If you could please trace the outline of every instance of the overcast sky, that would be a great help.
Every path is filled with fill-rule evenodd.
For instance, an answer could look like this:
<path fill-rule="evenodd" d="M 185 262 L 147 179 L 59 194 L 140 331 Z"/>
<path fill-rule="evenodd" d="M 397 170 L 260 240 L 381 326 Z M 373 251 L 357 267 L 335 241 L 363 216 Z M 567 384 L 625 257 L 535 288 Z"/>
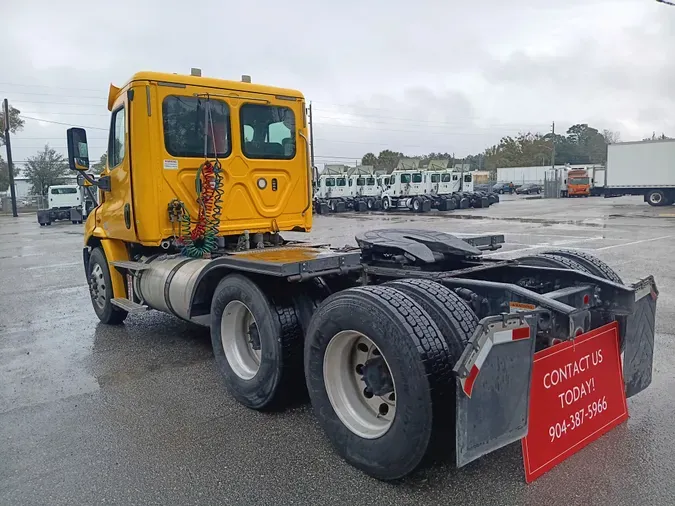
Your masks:
<path fill-rule="evenodd" d="M 317 163 L 354 160 L 367 152 L 394 149 L 411 155 L 444 150 L 459 157 L 478 152 L 517 131 L 547 131 L 555 119 L 557 132 L 577 122 L 619 131 L 623 140 L 638 140 L 654 131 L 675 135 L 675 8 L 649 0 L 485 0 L 481 2 L 385 0 L 327 2 L 304 0 L 231 2 L 226 0 L 203 0 L 196 2 L 117 0 L 114 5 L 82 0 L 6 0 L 0 9 L 3 21 L 0 33 L 0 98 L 6 97 L 27 117 L 89 127 L 88 134 L 92 159 L 104 152 L 108 117 L 106 98 L 109 83 L 121 84 L 138 69 L 188 73 L 191 67 L 201 67 L 204 75 L 233 79 L 249 73 L 255 82 L 299 89 L 313 102 Z M 65 153 L 65 126 L 26 119 L 25 129 L 13 138 L 14 160 L 24 160 L 47 142 Z"/>

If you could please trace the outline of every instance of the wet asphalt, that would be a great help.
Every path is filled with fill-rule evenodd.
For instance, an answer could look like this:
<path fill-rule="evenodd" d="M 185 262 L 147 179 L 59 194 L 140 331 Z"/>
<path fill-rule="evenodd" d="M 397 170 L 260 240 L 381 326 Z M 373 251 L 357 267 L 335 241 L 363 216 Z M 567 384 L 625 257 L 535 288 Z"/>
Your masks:
<path fill-rule="evenodd" d="M 575 455 L 531 485 L 525 485 L 519 444 L 511 445 L 456 471 L 451 464 L 435 464 L 396 484 L 379 483 L 344 463 L 332 450 L 305 403 L 280 413 L 264 414 L 241 407 L 224 391 L 216 371 L 207 330 L 155 312 L 129 317 L 122 327 L 100 325 L 91 307 L 82 267 L 82 226 L 66 222 L 40 228 L 34 215 L 0 216 L 0 505 L 151 504 L 388 504 L 613 504 L 675 504 L 675 341 L 675 272 L 671 267 L 675 245 L 675 207 L 651 208 L 636 197 L 545 200 L 508 197 L 488 209 L 413 216 L 407 213 L 318 216 L 307 239 L 339 246 L 353 242 L 355 233 L 374 228 L 406 227 L 461 233 L 502 233 L 509 243 L 495 256 L 507 257 L 551 247 L 583 248 L 609 263 L 628 282 L 653 273 L 660 291 L 652 387 L 628 401 L 630 420 Z"/>

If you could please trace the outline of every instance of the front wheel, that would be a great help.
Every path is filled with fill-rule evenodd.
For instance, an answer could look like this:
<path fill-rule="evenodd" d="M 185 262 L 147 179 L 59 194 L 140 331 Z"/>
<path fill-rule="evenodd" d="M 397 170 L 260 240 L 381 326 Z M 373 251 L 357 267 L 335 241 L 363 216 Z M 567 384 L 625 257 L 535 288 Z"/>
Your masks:
<path fill-rule="evenodd" d="M 382 201 L 382 207 L 384 211 L 388 211 L 390 209 L 391 205 L 391 203 L 389 197 L 384 197 Z"/>
<path fill-rule="evenodd" d="M 101 248 L 94 248 L 91 252 L 88 269 L 88 280 L 91 299 L 94 310 L 102 323 L 114 325 L 121 324 L 126 318 L 129 313 L 114 306 L 111 301 L 113 297 L 111 275 L 109 265 L 105 254 Z"/>

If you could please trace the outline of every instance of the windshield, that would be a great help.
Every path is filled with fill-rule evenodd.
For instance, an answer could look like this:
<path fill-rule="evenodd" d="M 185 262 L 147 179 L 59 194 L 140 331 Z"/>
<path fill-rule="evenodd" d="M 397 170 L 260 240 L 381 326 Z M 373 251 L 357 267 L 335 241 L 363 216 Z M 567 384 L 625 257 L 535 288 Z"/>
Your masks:
<path fill-rule="evenodd" d="M 578 185 L 587 185 L 591 182 L 590 181 L 588 177 L 570 177 L 569 182 L 569 184 Z"/>
<path fill-rule="evenodd" d="M 338 187 L 342 187 L 346 186 L 346 179 L 344 178 L 337 178 L 336 183 Z"/>
<path fill-rule="evenodd" d="M 357 177 L 356 184 L 358 186 L 365 186 L 365 178 L 361 177 L 359 177 L 358 179 Z"/>
<path fill-rule="evenodd" d="M 366 184 L 368 186 L 374 186 L 375 184 L 375 178 L 371 177 L 369 177 L 368 179 L 367 177 Z"/>
<path fill-rule="evenodd" d="M 440 180 L 440 174 L 431 174 L 431 182 L 434 183 L 438 183 Z"/>
<path fill-rule="evenodd" d="M 78 189 L 76 188 L 52 188 L 51 190 L 51 194 L 56 195 L 70 194 L 74 194 L 78 193 Z"/>
<path fill-rule="evenodd" d="M 335 185 L 335 179 L 333 178 L 326 178 L 325 181 L 325 186 L 330 187 L 336 186 Z"/>
<path fill-rule="evenodd" d="M 451 181 L 451 175 L 449 174 L 443 174 L 442 177 L 441 181 L 445 183 L 447 183 Z"/>

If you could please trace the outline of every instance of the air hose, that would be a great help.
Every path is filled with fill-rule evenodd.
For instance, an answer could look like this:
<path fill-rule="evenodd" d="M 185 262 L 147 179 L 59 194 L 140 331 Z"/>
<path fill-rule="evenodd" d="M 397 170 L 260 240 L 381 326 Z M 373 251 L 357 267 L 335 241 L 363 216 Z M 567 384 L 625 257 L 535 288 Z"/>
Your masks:
<path fill-rule="evenodd" d="M 212 162 L 207 160 L 202 164 L 197 172 L 195 183 L 197 197 L 198 211 L 197 219 L 193 221 L 186 207 L 181 203 L 181 242 L 183 246 L 182 254 L 192 258 L 208 258 L 212 252 L 216 251 L 218 247 L 217 239 L 219 230 L 220 218 L 222 212 L 221 201 L 223 195 L 222 182 L 222 169 L 219 160 Z"/>
<path fill-rule="evenodd" d="M 222 168 L 217 154 L 216 137 L 211 110 L 210 99 L 207 94 L 205 107 L 204 128 L 204 156 L 205 160 L 198 169 L 195 181 L 198 209 L 198 215 L 194 223 L 184 203 L 181 203 L 181 242 L 183 246 L 182 255 L 194 258 L 209 258 L 218 247 L 218 235 L 222 210 L 221 203 L 224 194 L 222 184 Z M 208 159 L 208 140 L 209 132 L 213 143 L 212 147 L 215 158 L 213 162 Z"/>

